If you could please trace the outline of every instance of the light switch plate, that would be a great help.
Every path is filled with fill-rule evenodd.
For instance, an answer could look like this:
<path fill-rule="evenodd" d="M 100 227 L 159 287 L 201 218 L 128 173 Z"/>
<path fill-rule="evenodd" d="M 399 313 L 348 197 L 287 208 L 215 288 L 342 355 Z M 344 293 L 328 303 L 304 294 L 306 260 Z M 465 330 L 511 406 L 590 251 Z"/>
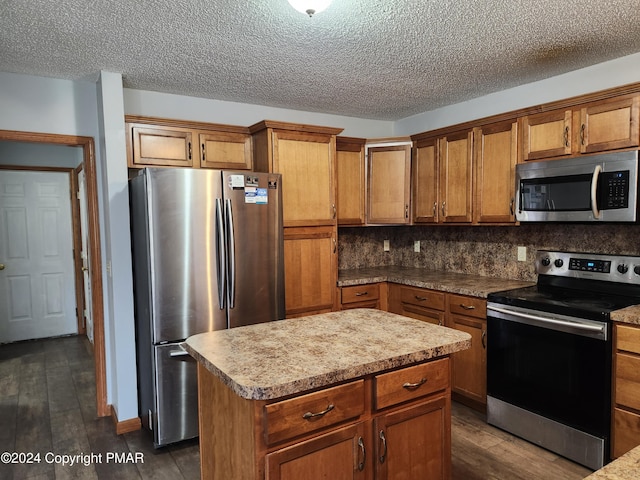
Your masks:
<path fill-rule="evenodd" d="M 414 241 L 414 252 L 420 252 L 420 242 L 421 241 L 418 240 Z"/>
<path fill-rule="evenodd" d="M 390 244 L 389 240 L 384 240 L 383 243 L 383 250 L 386 251 L 390 251 Z"/>

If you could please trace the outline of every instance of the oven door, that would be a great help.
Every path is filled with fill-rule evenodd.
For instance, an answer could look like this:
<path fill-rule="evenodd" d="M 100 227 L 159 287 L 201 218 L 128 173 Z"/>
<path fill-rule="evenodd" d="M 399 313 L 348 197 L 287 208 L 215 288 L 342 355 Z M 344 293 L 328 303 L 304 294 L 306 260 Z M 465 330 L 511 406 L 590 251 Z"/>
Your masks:
<path fill-rule="evenodd" d="M 490 303 L 488 307 L 487 364 L 487 393 L 492 397 L 600 438 L 608 438 L 610 426 L 611 354 L 610 325 L 606 323 L 538 312 L 521 308 Z"/>

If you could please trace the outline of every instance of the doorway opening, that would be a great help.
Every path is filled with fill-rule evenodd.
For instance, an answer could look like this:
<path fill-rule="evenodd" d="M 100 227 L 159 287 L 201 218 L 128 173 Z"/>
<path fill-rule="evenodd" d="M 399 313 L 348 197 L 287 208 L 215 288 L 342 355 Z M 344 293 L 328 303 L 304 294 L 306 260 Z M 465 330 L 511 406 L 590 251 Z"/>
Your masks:
<path fill-rule="evenodd" d="M 82 151 L 81 169 L 84 175 L 85 183 L 86 209 L 86 235 L 87 261 L 83 268 L 87 268 L 89 288 L 91 295 L 86 301 L 92 313 L 96 387 L 96 407 L 98 416 L 107 416 L 111 414 L 110 410 L 107 404 L 106 389 L 106 373 L 104 331 L 104 319 L 101 256 L 97 182 L 97 178 L 94 139 L 90 137 L 0 130 L 0 141 L 9 141 L 81 147 Z M 41 166 L 46 169 L 46 165 Z"/>

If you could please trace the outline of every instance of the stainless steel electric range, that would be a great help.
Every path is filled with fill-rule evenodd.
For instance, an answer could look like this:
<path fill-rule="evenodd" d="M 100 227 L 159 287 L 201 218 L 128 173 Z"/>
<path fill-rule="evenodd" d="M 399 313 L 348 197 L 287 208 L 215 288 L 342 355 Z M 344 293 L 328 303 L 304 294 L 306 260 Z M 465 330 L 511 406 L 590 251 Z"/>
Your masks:
<path fill-rule="evenodd" d="M 612 351 L 612 331 L 610 317 L 612 311 L 640 303 L 640 257 L 564 252 L 538 251 L 536 259 L 537 282 L 535 286 L 495 293 L 488 296 L 487 373 L 487 422 L 593 469 L 601 468 L 610 458 Z"/>

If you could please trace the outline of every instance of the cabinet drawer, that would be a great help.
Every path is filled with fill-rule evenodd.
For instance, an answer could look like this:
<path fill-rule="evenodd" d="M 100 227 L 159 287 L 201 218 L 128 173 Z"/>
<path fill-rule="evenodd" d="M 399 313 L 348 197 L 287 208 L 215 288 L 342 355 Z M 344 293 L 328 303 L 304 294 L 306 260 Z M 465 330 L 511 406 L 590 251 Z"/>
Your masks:
<path fill-rule="evenodd" d="M 397 404 L 418 398 L 445 389 L 449 386 L 449 359 L 446 358 L 375 376 L 375 391 L 374 396 L 377 410 Z"/>
<path fill-rule="evenodd" d="M 613 448 L 612 456 L 615 458 L 620 456 L 629 451 L 640 444 L 640 415 L 616 408 L 614 409 Z"/>
<path fill-rule="evenodd" d="M 445 306 L 445 293 L 413 287 L 401 287 L 400 297 L 402 302 L 405 303 L 437 310 L 444 310 Z"/>
<path fill-rule="evenodd" d="M 341 288 L 341 303 L 343 304 L 375 300 L 379 299 L 379 284 L 368 284 L 366 285 L 360 285 L 344 287 Z"/>
<path fill-rule="evenodd" d="M 485 319 L 486 317 L 486 300 L 483 298 L 449 294 L 448 299 L 449 313 L 475 317 Z"/>
<path fill-rule="evenodd" d="M 616 353 L 616 360 L 615 389 L 615 400 L 617 404 L 640 410 L 640 357 L 635 356 L 623 353 Z"/>
<path fill-rule="evenodd" d="M 304 395 L 265 406 L 265 440 L 267 444 L 272 444 L 301 435 L 306 434 L 351 419 L 356 418 L 363 414 L 365 409 L 364 379 Z"/>
<path fill-rule="evenodd" d="M 616 329 L 617 349 L 639 354 L 640 354 L 640 328 L 631 326 L 621 325 L 617 325 Z"/>

